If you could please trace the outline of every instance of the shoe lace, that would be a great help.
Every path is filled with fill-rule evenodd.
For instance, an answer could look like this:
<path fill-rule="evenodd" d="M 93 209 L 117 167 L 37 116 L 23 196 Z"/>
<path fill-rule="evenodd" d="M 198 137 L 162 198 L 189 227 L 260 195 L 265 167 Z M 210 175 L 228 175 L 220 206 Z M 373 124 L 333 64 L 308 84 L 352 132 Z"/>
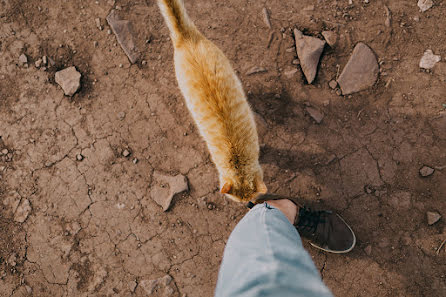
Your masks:
<path fill-rule="evenodd" d="M 328 211 L 312 211 L 311 208 L 308 208 L 304 206 L 299 209 L 299 220 L 296 226 L 300 229 L 299 230 L 308 232 L 315 233 L 320 222 L 321 223 L 325 223 L 325 219 L 323 215 L 328 213 L 326 212 Z"/>

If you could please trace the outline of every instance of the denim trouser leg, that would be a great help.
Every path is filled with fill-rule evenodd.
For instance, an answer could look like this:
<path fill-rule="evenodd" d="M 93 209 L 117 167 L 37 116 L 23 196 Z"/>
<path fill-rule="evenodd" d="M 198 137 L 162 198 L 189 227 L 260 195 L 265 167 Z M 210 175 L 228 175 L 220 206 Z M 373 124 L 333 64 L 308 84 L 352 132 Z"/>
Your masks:
<path fill-rule="evenodd" d="M 264 203 L 256 206 L 239 222 L 228 239 L 220 269 L 215 295 L 217 297 L 246 297 L 275 296 L 282 297 L 295 296 L 317 297 L 333 296 L 324 284 L 310 256 L 304 249 L 297 231 L 289 222 L 282 212 Z"/>

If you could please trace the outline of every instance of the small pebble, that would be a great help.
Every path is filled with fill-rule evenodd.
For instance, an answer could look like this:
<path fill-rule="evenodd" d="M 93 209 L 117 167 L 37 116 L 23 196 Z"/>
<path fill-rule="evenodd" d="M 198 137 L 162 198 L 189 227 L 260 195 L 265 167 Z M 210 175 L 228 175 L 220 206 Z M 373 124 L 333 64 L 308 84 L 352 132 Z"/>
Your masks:
<path fill-rule="evenodd" d="M 332 89 L 335 89 L 336 88 L 338 84 L 335 80 L 331 80 L 329 83 L 329 87 Z"/>
<path fill-rule="evenodd" d="M 126 157 L 130 156 L 130 154 L 131 154 L 129 150 L 125 149 L 122 153 L 123 156 Z"/>
<path fill-rule="evenodd" d="M 299 65 L 300 63 L 298 59 L 294 59 L 292 62 L 293 65 Z"/>
<path fill-rule="evenodd" d="M 94 47 L 97 47 L 98 45 L 98 41 L 94 41 L 93 43 Z"/>
<path fill-rule="evenodd" d="M 107 31 L 108 36 L 109 35 L 113 32 L 109 29 Z"/>
<path fill-rule="evenodd" d="M 35 61 L 35 66 L 36 68 L 40 68 L 42 63 L 42 59 L 39 59 Z"/>
<path fill-rule="evenodd" d="M 428 225 L 432 225 L 439 221 L 441 219 L 441 215 L 437 212 L 433 212 L 429 211 L 426 213 Z"/>
<path fill-rule="evenodd" d="M 42 59 L 42 61 L 43 65 L 47 65 L 48 60 L 47 62 L 47 56 L 43 56 Z"/>
<path fill-rule="evenodd" d="M 119 67 L 122 68 L 123 66 L 123 64 L 119 64 Z"/>
<path fill-rule="evenodd" d="M 133 161 L 134 164 L 137 164 L 139 160 L 136 158 L 134 158 Z"/>
<path fill-rule="evenodd" d="M 1 152 L 3 155 L 7 155 L 9 153 L 8 148 L 7 150 L 6 148 L 1 151 Z"/>
<path fill-rule="evenodd" d="M 423 177 L 427 177 L 433 174 L 435 170 L 435 169 L 432 168 L 428 166 L 423 166 L 419 171 L 420 175 Z"/>
<path fill-rule="evenodd" d="M 78 161 L 82 161 L 84 158 L 85 157 L 81 154 L 77 154 L 76 157 L 76 158 Z"/>
<path fill-rule="evenodd" d="M 146 65 L 147 63 L 146 59 L 145 61 L 144 59 L 142 62 L 142 65 Z"/>
<path fill-rule="evenodd" d="M 27 64 L 28 60 L 26 55 L 25 54 L 21 54 L 19 57 L 19 63 L 22 65 Z"/>

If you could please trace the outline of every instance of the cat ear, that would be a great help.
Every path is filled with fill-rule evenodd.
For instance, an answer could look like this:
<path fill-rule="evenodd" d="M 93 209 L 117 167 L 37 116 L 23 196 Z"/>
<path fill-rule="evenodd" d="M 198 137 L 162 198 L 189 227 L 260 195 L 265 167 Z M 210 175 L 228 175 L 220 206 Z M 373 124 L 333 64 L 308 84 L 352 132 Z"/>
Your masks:
<path fill-rule="evenodd" d="M 226 182 L 223 186 L 220 191 L 223 194 L 228 194 L 232 189 L 232 184 L 231 184 L 228 182 Z"/>
<path fill-rule="evenodd" d="M 266 194 L 267 192 L 267 187 L 263 181 L 262 180 L 258 180 L 260 181 L 257 181 L 257 192 L 262 194 Z"/>

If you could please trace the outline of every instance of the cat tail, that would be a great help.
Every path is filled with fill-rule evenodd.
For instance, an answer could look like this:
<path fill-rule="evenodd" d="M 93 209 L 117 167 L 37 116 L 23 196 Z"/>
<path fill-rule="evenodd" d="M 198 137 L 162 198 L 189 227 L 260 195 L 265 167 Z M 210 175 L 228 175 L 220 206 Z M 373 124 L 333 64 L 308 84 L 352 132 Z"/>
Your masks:
<path fill-rule="evenodd" d="M 201 35 L 193 23 L 188 16 L 186 12 L 183 0 L 158 0 L 158 4 L 162 14 L 170 31 L 171 38 L 175 46 L 177 46 L 186 40 L 195 41 L 199 39 Z"/>

